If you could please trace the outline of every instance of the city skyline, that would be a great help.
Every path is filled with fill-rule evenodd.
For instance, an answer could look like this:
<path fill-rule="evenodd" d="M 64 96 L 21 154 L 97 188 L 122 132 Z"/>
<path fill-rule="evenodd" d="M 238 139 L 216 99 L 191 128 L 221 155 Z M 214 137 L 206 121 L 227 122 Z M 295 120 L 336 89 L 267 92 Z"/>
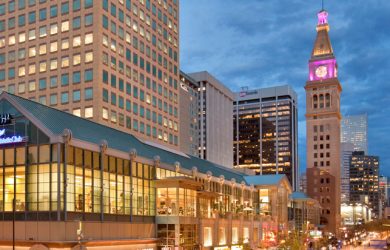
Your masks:
<path fill-rule="evenodd" d="M 304 114 L 305 106 L 303 85 L 308 76 L 307 63 L 315 37 L 316 32 L 312 24 L 316 22 L 316 14 L 321 8 L 321 2 L 306 3 L 295 1 L 287 3 L 275 3 L 248 1 L 244 3 L 232 1 L 200 1 L 183 2 L 181 6 L 181 67 L 183 71 L 188 72 L 207 69 L 234 91 L 238 91 L 243 85 L 252 88 L 269 87 L 289 83 L 298 94 L 299 114 L 299 144 L 300 170 L 305 171 L 306 146 Z M 380 156 L 382 174 L 390 175 L 390 170 L 386 170 L 390 158 L 385 152 L 389 145 L 385 131 L 389 129 L 384 115 L 389 109 L 386 98 L 387 87 L 382 79 L 386 78 L 385 70 L 388 66 L 385 56 L 390 50 L 390 46 L 385 43 L 390 40 L 382 24 L 390 21 L 386 14 L 390 8 L 390 3 L 381 0 L 375 5 L 365 6 L 362 1 L 348 1 L 341 3 L 325 2 L 325 8 L 329 13 L 330 35 L 339 65 L 339 78 L 343 85 L 341 109 L 343 115 L 352 115 L 362 113 L 369 113 L 369 141 L 372 141 L 369 150 L 372 154 Z M 369 13 L 376 13 L 376 18 L 369 18 Z M 381 87 L 381 91 L 375 90 Z"/>

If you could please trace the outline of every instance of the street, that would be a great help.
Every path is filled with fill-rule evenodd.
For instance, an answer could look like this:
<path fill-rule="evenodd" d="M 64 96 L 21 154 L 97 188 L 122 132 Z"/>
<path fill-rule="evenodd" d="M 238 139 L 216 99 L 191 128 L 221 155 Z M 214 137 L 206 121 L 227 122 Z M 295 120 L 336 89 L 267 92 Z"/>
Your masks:
<path fill-rule="evenodd" d="M 363 243 L 361 246 L 353 247 L 355 246 L 346 246 L 342 248 L 345 249 L 349 250 L 350 249 L 359 250 L 380 249 L 388 249 L 386 246 L 386 241 L 384 240 L 368 240 L 364 242 Z"/>

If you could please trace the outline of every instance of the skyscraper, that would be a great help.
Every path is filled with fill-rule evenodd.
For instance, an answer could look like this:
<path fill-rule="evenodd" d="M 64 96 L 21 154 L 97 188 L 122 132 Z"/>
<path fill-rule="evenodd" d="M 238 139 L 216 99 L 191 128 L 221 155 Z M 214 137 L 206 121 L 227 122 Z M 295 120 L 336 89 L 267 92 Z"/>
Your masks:
<path fill-rule="evenodd" d="M 43 0 L 37 1 L 11 1 L 0 2 L 0 83 L 1 89 L 74 114 L 135 135 L 147 141 L 159 142 L 174 148 L 178 148 L 179 140 L 178 108 L 179 78 L 179 5 L 177 0 L 153 0 L 139 1 L 121 0 L 117 1 L 109 0 L 95 1 L 91 0 L 53 1 Z"/>
<path fill-rule="evenodd" d="M 233 117 L 234 145 L 234 168 L 248 168 L 254 170 L 258 174 L 286 174 L 294 190 L 298 190 L 298 177 L 299 173 L 298 168 L 297 145 L 297 96 L 294 90 L 289 86 L 281 86 L 252 90 L 244 89 L 240 92 L 235 93 Z"/>
<path fill-rule="evenodd" d="M 341 123 L 341 143 L 353 143 L 355 151 L 364 151 L 367 155 L 368 151 L 368 141 L 367 143 L 368 134 L 367 130 L 368 130 L 367 114 L 359 114 L 361 115 L 345 116 L 343 117 Z"/>
<path fill-rule="evenodd" d="M 344 203 L 349 203 L 350 199 L 350 173 L 349 175 L 350 169 L 350 165 L 352 153 L 354 152 L 354 145 L 351 143 L 341 143 L 341 160 L 340 158 L 341 164 L 341 202 Z"/>
<path fill-rule="evenodd" d="M 359 202 L 363 202 L 366 196 L 368 199 L 368 205 L 372 208 L 376 218 L 378 218 L 380 214 L 380 195 L 381 197 L 379 186 L 379 157 L 375 156 L 371 156 L 365 155 L 364 151 L 354 151 L 351 157 L 350 172 L 350 202 L 354 203 Z"/>
<path fill-rule="evenodd" d="M 231 125 L 232 124 L 233 108 L 233 93 L 222 83 L 206 71 L 190 73 L 187 75 L 198 83 L 198 94 L 199 114 L 198 118 L 199 140 L 199 157 L 226 167 L 233 167 L 233 150 L 232 146 L 233 142 L 233 129 Z"/>
<path fill-rule="evenodd" d="M 307 183 L 308 195 L 318 200 L 322 208 L 321 220 L 321 224 L 325 226 L 324 230 L 333 233 L 338 233 L 340 222 L 340 122 L 341 118 L 340 109 L 340 94 L 342 90 L 340 83 L 337 77 L 337 63 L 333 51 L 329 36 L 328 14 L 325 10 L 321 10 L 318 14 L 317 35 L 309 62 L 309 78 L 305 85 L 306 95 L 306 107 L 307 173 Z"/>

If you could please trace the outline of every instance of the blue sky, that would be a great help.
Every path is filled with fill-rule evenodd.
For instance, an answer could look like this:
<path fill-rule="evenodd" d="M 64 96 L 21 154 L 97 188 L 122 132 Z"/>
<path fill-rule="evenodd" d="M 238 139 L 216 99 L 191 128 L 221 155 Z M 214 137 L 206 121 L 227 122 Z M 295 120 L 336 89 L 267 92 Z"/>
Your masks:
<path fill-rule="evenodd" d="M 304 87 L 308 74 L 308 62 L 316 34 L 317 13 L 321 8 L 321 0 L 180 0 L 180 37 L 181 69 L 188 73 L 196 71 L 207 70 L 232 90 L 237 91 L 243 86 L 257 88 L 288 84 L 292 85 L 298 94 L 299 110 L 299 151 L 301 172 L 306 167 L 305 122 L 305 100 Z M 369 121 L 369 154 L 380 156 L 381 173 L 390 176 L 390 24 L 390 0 L 325 0 L 325 8 L 329 13 L 330 37 L 339 67 L 339 79 L 343 87 L 341 106 L 343 116 L 367 112 Z"/>

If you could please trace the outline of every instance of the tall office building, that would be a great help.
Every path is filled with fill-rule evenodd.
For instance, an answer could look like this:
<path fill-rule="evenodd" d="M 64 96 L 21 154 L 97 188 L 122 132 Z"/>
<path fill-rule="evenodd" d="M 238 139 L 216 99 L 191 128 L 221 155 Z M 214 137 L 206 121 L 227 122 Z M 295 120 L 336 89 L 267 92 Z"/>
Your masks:
<path fill-rule="evenodd" d="M 341 155 L 340 153 L 341 159 L 340 158 L 341 164 L 341 202 L 344 203 L 349 203 L 350 199 L 350 185 L 349 187 L 350 179 L 350 173 L 349 175 L 351 158 L 353 151 L 354 153 L 354 145 L 351 143 L 341 143 Z"/>
<path fill-rule="evenodd" d="M 368 204 L 372 209 L 373 207 L 374 217 L 378 218 L 380 214 L 379 170 L 379 157 L 375 156 L 371 156 L 365 155 L 364 151 L 354 151 L 351 157 L 350 172 L 350 202 L 355 203 L 362 202 L 367 195 L 368 199 Z"/>
<path fill-rule="evenodd" d="M 345 116 L 342 118 L 341 125 L 341 143 L 353 143 L 355 151 L 364 151 L 367 155 L 368 151 L 368 144 L 367 140 L 368 136 L 368 124 L 367 120 L 368 120 L 367 114 L 360 114 L 362 115 Z"/>
<path fill-rule="evenodd" d="M 180 87 L 179 96 L 181 107 L 179 110 L 180 122 L 180 150 L 185 153 L 195 156 L 199 155 L 199 127 L 198 120 L 199 111 L 198 88 L 198 83 L 188 75 L 181 71 L 180 74 Z"/>
<path fill-rule="evenodd" d="M 340 113 L 340 96 L 342 89 L 341 85 L 337 77 L 337 63 L 333 51 L 329 36 L 328 14 L 325 10 L 321 10 L 318 14 L 317 35 L 309 62 L 309 78 L 305 85 L 306 95 L 306 117 L 307 163 L 307 187 L 309 196 L 318 200 L 322 208 L 321 223 L 326 231 L 337 234 L 339 229 L 340 221 L 340 129 L 341 114 Z"/>
<path fill-rule="evenodd" d="M 234 145 L 233 143 L 234 157 L 234 168 L 248 168 L 254 170 L 258 174 L 286 174 L 294 190 L 298 191 L 299 185 L 298 181 L 299 173 L 298 168 L 297 145 L 297 96 L 291 86 L 282 86 L 251 90 L 244 89 L 240 92 L 235 93 L 233 117 Z"/>
<path fill-rule="evenodd" d="M 99 1 L 87 0 L 58 1 L 38 0 L 12 0 L 0 2 L 0 83 L 1 89 L 47 105 L 133 134 L 145 140 L 161 143 L 173 148 L 178 148 L 179 140 L 179 105 L 178 100 L 179 88 L 179 5 L 177 0 L 151 0 L 141 1 L 119 0 L 103 0 Z"/>
<path fill-rule="evenodd" d="M 198 83 L 199 123 L 199 157 L 226 167 L 233 167 L 233 150 L 232 146 L 233 142 L 233 133 L 232 122 L 231 122 L 233 114 L 233 101 L 234 95 L 226 86 L 206 71 L 187 74 Z"/>
<path fill-rule="evenodd" d="M 388 177 L 382 175 L 380 176 L 379 177 L 379 186 L 380 194 L 379 201 L 380 199 L 379 208 L 379 218 L 384 218 L 385 214 L 385 209 L 388 205 L 388 198 L 387 200 L 388 194 Z"/>

